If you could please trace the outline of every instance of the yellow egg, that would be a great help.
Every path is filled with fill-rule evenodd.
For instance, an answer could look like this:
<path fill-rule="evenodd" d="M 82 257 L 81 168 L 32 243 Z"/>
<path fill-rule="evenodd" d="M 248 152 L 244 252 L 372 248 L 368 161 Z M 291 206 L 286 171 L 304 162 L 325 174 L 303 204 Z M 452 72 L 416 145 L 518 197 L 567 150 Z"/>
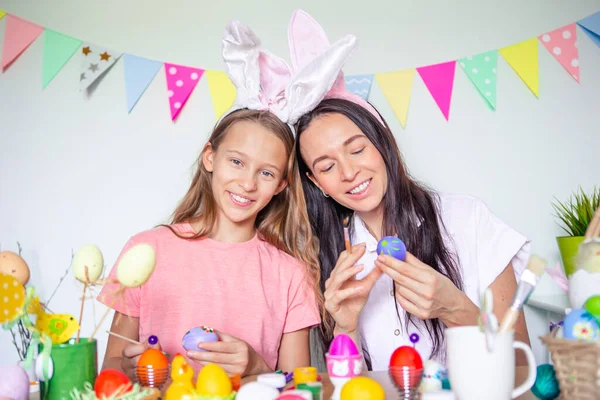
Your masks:
<path fill-rule="evenodd" d="M 350 379 L 342 388 L 340 395 L 340 400 L 385 400 L 385 393 L 381 385 L 376 381 L 368 377 L 360 376 Z"/>
<path fill-rule="evenodd" d="M 153 247 L 148 244 L 143 243 L 134 246 L 127 251 L 121 258 L 117 266 L 117 279 L 124 286 L 132 288 L 138 287 L 145 283 L 150 277 L 155 267 L 156 259 L 156 255 Z"/>
<path fill-rule="evenodd" d="M 232 391 L 232 387 L 231 380 L 222 368 L 215 364 L 208 364 L 200 370 L 197 379 L 196 386 L 196 390 L 199 395 L 210 396 L 228 396 Z"/>
<path fill-rule="evenodd" d="M 78 250 L 73 259 L 72 266 L 75 277 L 80 281 L 84 283 L 95 283 L 100 277 L 102 273 L 104 265 L 103 256 L 99 248 L 96 245 L 90 244 L 84 246 Z M 86 267 L 87 269 L 87 277 L 86 274 Z"/>
<path fill-rule="evenodd" d="M 13 276 L 15 278 L 24 286 L 26 285 L 29 280 L 30 276 L 30 271 L 28 266 L 24 259 L 17 254 L 13 252 L 9 251 L 2 251 L 0 254 L 0 273 Z"/>

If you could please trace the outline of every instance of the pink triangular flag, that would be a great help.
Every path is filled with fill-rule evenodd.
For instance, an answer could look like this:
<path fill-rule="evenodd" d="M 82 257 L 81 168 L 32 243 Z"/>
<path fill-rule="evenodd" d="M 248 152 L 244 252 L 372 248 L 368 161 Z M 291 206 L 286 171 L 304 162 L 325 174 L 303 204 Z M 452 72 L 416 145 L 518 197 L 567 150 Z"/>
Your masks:
<path fill-rule="evenodd" d="M 442 63 L 423 67 L 416 68 L 426 86 L 446 119 L 447 121 L 449 119 L 449 115 L 453 86 L 455 71 L 456 61 Z"/>
<path fill-rule="evenodd" d="M 560 63 L 578 83 L 579 81 L 579 59 L 577 45 L 576 24 L 574 21 L 573 23 L 543 34 L 538 37 L 540 41 L 544 46 Z"/>
<path fill-rule="evenodd" d="M 172 121 L 174 121 L 204 73 L 203 69 L 196 68 L 173 64 L 165 63 L 165 72 L 167 81 L 167 85 Z"/>
<path fill-rule="evenodd" d="M 9 14 L 6 17 L 5 31 L 1 67 L 4 70 L 43 32 L 44 28 L 40 26 L 24 20 Z"/>

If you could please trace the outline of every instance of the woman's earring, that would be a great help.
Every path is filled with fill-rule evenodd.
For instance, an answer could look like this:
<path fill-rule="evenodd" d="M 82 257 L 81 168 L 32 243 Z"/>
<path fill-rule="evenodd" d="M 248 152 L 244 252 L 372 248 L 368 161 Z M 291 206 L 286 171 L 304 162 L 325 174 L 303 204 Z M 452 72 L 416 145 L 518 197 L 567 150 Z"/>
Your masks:
<path fill-rule="evenodd" d="M 321 190 L 324 197 L 328 198 L 330 196 L 323 191 L 323 190 Z"/>

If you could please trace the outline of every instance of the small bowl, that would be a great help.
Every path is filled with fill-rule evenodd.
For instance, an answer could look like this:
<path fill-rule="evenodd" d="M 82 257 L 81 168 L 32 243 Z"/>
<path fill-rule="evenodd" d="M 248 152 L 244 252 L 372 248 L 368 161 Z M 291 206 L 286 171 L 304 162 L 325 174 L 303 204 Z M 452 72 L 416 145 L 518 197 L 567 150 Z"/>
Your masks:
<path fill-rule="evenodd" d="M 389 374 L 392 381 L 401 394 L 401 398 L 406 400 L 411 399 L 416 399 L 419 392 L 419 388 L 423 375 L 423 369 L 419 369 L 407 367 L 395 367 L 389 366 Z"/>

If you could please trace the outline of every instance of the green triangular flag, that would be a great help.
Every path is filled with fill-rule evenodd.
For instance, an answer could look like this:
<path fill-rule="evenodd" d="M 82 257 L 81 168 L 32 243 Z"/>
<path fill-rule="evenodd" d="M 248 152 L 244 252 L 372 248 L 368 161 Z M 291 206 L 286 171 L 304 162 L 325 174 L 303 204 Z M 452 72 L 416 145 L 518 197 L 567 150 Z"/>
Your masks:
<path fill-rule="evenodd" d="M 463 58 L 457 60 L 459 64 L 463 69 L 491 110 L 496 110 L 496 74 L 498 50 L 490 51 Z"/>
<path fill-rule="evenodd" d="M 74 54 L 81 45 L 82 41 L 45 28 L 44 37 L 43 69 L 42 71 L 43 87 L 44 89 L 63 67 L 66 63 Z"/>

